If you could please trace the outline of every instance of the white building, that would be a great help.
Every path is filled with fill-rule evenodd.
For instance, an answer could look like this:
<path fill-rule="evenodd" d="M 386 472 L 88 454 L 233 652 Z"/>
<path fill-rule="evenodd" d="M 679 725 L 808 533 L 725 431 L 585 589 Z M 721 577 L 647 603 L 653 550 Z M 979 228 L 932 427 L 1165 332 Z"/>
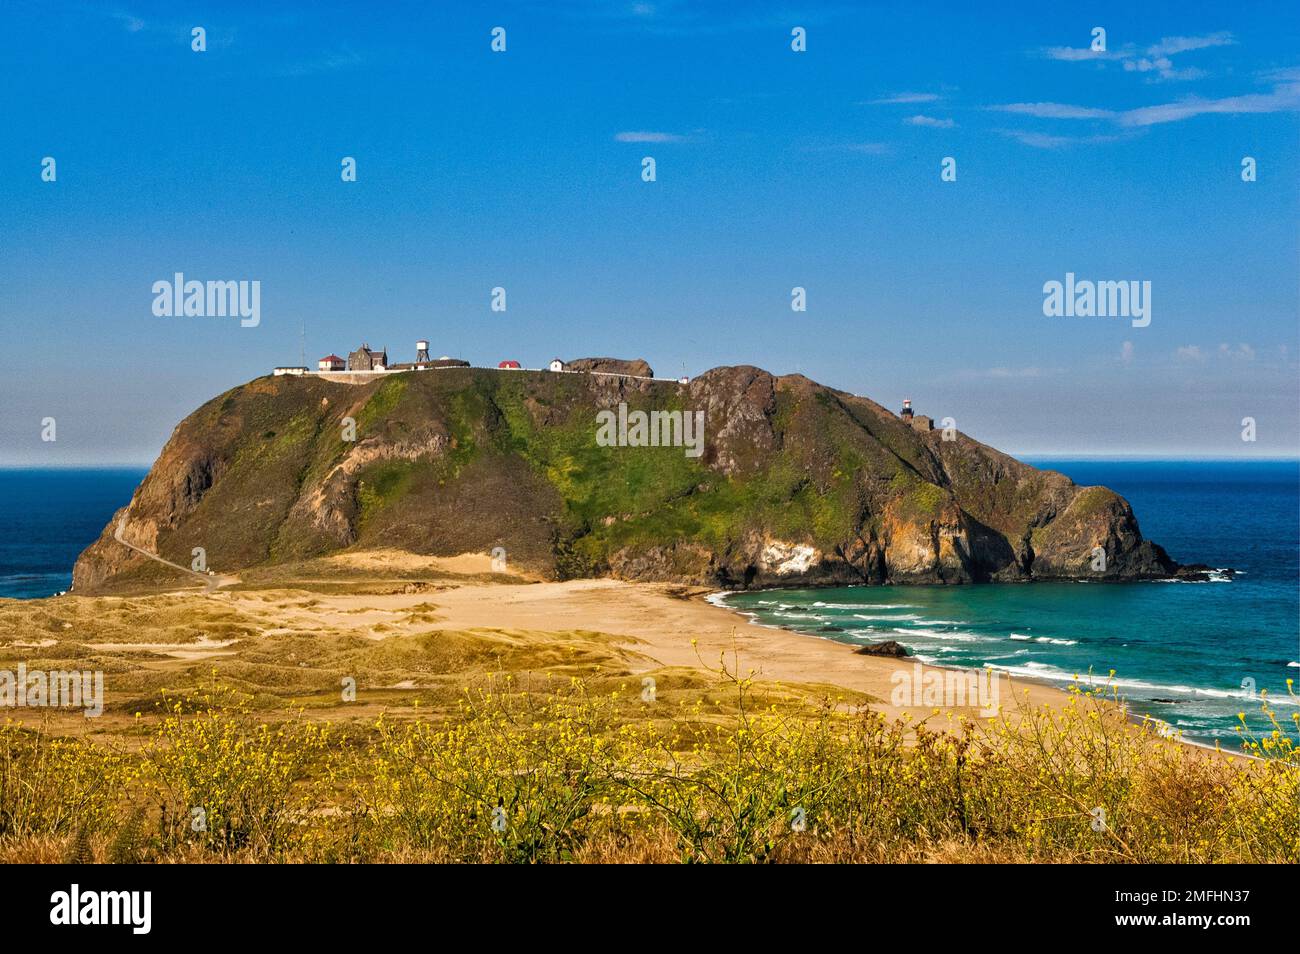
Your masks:
<path fill-rule="evenodd" d="M 548 369 L 553 372 L 561 372 L 566 370 L 565 363 L 557 357 L 550 362 Z"/>

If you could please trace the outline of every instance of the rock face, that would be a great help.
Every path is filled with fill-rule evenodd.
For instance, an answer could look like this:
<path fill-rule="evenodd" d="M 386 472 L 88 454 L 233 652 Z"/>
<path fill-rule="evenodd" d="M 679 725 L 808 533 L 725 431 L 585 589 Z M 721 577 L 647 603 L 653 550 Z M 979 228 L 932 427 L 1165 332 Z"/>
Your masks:
<path fill-rule="evenodd" d="M 628 360 L 612 358 L 579 358 L 566 363 L 569 370 L 581 372 L 598 372 L 631 375 L 642 377 L 653 377 L 654 373 L 649 364 L 643 359 Z"/>
<path fill-rule="evenodd" d="M 901 644 L 893 640 L 888 640 L 880 643 L 868 644 L 854 650 L 855 654 L 864 655 L 894 657 L 900 658 L 911 656 L 910 651 Z"/>
<path fill-rule="evenodd" d="M 79 592 L 150 583 L 167 571 L 112 540 L 119 519 L 126 540 L 185 566 L 198 546 L 217 573 L 326 555 L 342 549 L 399 548 L 436 556 L 504 549 L 507 564 L 554 578 L 600 576 L 734 588 L 794 585 L 1141 579 L 1174 576 L 1179 569 L 1160 547 L 1143 539 L 1129 503 L 1104 487 L 1078 487 L 1062 474 L 1035 469 L 961 434 L 915 427 L 866 398 L 827 388 L 798 375 L 776 377 L 752 366 L 714 368 L 685 384 L 609 376 L 458 368 L 394 374 L 358 387 L 311 376 L 261 377 L 213 399 L 180 423 L 131 501 L 77 561 L 73 583 Z M 624 404 L 629 418 L 614 447 L 596 440 L 601 419 L 618 413 Z M 696 453 L 684 444 L 683 422 L 703 414 L 704 428 Z"/>

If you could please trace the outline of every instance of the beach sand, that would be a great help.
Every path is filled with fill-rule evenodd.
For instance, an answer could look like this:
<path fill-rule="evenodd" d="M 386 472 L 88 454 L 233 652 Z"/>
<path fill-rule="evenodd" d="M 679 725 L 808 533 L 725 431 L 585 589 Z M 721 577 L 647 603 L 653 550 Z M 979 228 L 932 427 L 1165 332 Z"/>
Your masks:
<path fill-rule="evenodd" d="M 477 553 L 439 559 L 392 550 L 336 554 L 262 579 L 251 573 L 240 584 L 130 596 L 69 596 L 33 601 L 0 601 L 0 655 L 51 669 L 68 668 L 92 652 L 96 668 L 106 668 L 106 719 L 89 726 L 72 712 L 14 711 L 22 722 L 52 715 L 73 732 L 101 731 L 152 708 L 159 689 L 232 675 L 247 691 L 275 695 L 288 710 L 307 704 L 317 719 L 366 719 L 385 711 L 420 717 L 413 693 L 423 694 L 423 706 L 444 704 L 470 683 L 500 671 L 607 680 L 652 675 L 658 692 L 685 698 L 718 679 L 721 666 L 776 693 L 845 708 L 865 706 L 891 719 L 904 716 L 942 729 L 958 716 L 979 721 L 1029 705 L 1060 708 L 1070 696 L 1060 688 L 975 670 L 986 692 L 978 696 L 969 677 L 960 697 L 950 690 L 961 676 L 955 670 L 921 665 L 913 659 L 858 655 L 852 645 L 750 622 L 749 616 L 709 603 L 710 589 L 594 578 L 559 582 L 530 579 Z M 355 705 L 336 703 L 338 672 L 364 672 Z M 922 694 L 937 678 L 951 687 L 947 695 Z M 907 698 L 893 699 L 904 675 Z"/>
<path fill-rule="evenodd" d="M 730 668 L 759 681 L 843 688 L 872 696 L 871 708 L 893 718 L 909 712 L 915 720 L 931 716 L 934 706 L 891 704 L 895 673 L 902 671 L 911 676 L 936 670 L 912 660 L 858 655 L 850 645 L 751 623 L 747 617 L 707 602 L 708 589 L 601 579 L 527 583 L 466 582 L 418 594 L 318 595 L 310 613 L 331 628 L 357 627 L 433 603 L 436 627 L 458 630 L 521 630 L 551 633 L 594 630 L 614 637 L 633 673 L 678 669 L 718 668 L 724 656 Z M 1000 675 L 997 692 L 1004 711 L 1026 702 L 1059 706 L 1068 696 L 1061 690 Z M 450 561 L 422 560 L 429 570 L 486 570 L 463 557 Z M 267 612 L 266 595 L 256 592 L 225 594 L 237 604 L 254 600 L 259 613 Z M 982 717 L 979 705 L 948 707 L 949 711 L 973 718 Z M 389 560 L 388 566 L 406 565 L 405 561 Z"/>

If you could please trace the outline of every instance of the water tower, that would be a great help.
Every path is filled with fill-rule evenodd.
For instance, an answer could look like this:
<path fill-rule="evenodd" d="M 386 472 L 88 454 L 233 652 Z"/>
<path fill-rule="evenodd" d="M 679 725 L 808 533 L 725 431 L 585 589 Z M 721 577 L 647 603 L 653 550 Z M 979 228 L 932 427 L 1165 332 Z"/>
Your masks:
<path fill-rule="evenodd" d="M 416 362 L 427 362 L 430 360 L 429 351 L 429 345 L 428 341 L 423 339 L 417 341 L 416 345 L 417 349 Z"/>

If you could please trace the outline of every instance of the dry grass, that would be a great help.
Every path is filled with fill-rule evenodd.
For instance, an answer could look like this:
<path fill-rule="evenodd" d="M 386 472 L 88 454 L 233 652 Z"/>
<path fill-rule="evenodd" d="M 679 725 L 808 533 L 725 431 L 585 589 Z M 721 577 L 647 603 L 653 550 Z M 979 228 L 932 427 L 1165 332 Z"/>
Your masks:
<path fill-rule="evenodd" d="M 1210 757 L 1118 719 L 1100 694 L 1076 692 L 1063 710 L 1032 709 L 994 725 L 908 726 L 868 711 L 794 701 L 721 668 L 695 699 L 672 704 L 619 690 L 598 692 L 578 678 L 531 686 L 504 675 L 463 692 L 454 714 L 431 720 L 379 718 L 366 727 L 299 718 L 272 723 L 254 716 L 239 691 L 219 685 L 170 699 L 170 710 L 134 751 L 7 726 L 0 733 L 0 858 L 11 861 L 216 862 L 1023 862 L 1295 862 L 1300 859 L 1300 761 L 1293 740 L 1274 723 L 1265 737 L 1248 740 L 1256 759 Z"/>
<path fill-rule="evenodd" d="M 830 686 L 757 683 L 738 675 L 738 664 L 647 669 L 632 644 L 599 632 L 445 628 L 436 595 L 400 610 L 359 609 L 334 626 L 329 594 L 282 589 L 225 596 L 70 597 L 30 602 L 0 601 L 0 667 L 99 668 L 112 680 L 111 702 L 100 720 L 46 710 L 0 727 L 0 861 L 225 862 L 1288 862 L 1300 861 L 1300 770 L 1291 727 L 1276 726 L 1268 709 L 1251 720 L 1265 727 L 1259 738 L 1242 731 L 1252 759 L 1216 757 L 1129 725 L 1100 694 L 1075 693 L 1062 709 L 1024 707 L 988 725 L 935 716 L 920 725 L 885 721 L 862 694 Z M 353 702 L 341 690 L 346 678 L 363 688 Z"/>

